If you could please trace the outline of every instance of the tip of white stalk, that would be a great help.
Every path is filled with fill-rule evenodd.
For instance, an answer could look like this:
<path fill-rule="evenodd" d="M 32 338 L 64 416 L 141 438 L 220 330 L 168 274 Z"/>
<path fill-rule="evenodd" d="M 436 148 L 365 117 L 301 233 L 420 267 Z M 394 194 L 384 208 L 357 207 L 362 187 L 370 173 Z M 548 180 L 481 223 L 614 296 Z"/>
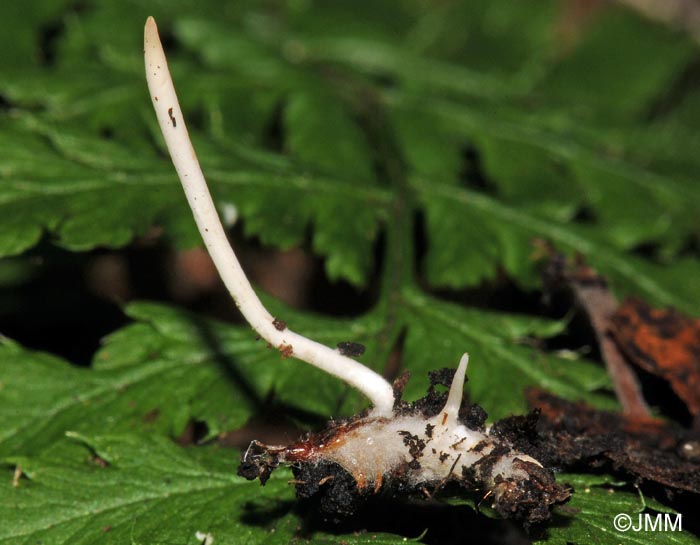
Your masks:
<path fill-rule="evenodd" d="M 450 387 L 448 398 L 442 412 L 446 415 L 445 423 L 452 422 L 457 419 L 462 400 L 464 383 L 469 360 L 469 356 L 466 352 L 461 358 Z"/>
<path fill-rule="evenodd" d="M 149 60 L 152 61 L 154 55 L 163 54 L 157 25 L 155 19 L 151 16 L 149 16 L 145 24 L 144 31 L 144 55 L 145 53 L 148 68 Z M 152 71 L 147 70 L 147 78 Z"/>
<path fill-rule="evenodd" d="M 152 33 L 153 31 L 157 31 L 157 26 L 155 20 L 153 16 L 149 16 L 146 21 L 145 28 L 146 33 Z"/>
<path fill-rule="evenodd" d="M 162 46 L 160 40 L 158 29 L 155 19 L 151 16 L 149 16 L 145 24 L 144 31 L 144 53 L 147 58 L 162 51 Z"/>

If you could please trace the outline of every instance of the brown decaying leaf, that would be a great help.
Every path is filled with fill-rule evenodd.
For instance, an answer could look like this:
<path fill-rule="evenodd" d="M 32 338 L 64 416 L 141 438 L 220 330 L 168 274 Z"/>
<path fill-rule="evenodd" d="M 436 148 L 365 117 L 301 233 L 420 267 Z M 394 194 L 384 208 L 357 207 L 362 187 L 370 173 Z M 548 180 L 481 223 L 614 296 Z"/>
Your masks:
<path fill-rule="evenodd" d="M 506 429 L 516 428 L 529 418 L 532 431 L 530 449 L 549 465 L 572 469 L 610 465 L 617 470 L 623 470 L 640 480 L 653 481 L 673 491 L 700 492 L 700 346 L 700 321 L 686 316 L 673 309 L 655 309 L 639 299 L 629 299 L 619 306 L 604 277 L 587 265 L 581 255 L 570 261 L 544 241 L 536 246 L 548 259 L 545 271 L 545 285 L 550 289 L 563 286 L 570 291 L 590 322 L 624 414 L 601 411 L 580 402 L 575 403 L 537 389 L 527 392 L 528 402 L 541 413 L 539 422 L 532 417 L 513 417 L 511 422 L 498 423 Z M 667 381 L 695 418 L 695 429 L 691 431 L 669 422 L 651 416 L 643 396 L 632 363 Z M 526 444 L 516 446 L 527 452 Z"/>
<path fill-rule="evenodd" d="M 655 309 L 640 299 L 630 298 L 621 305 L 611 319 L 610 330 L 617 344 L 630 361 L 647 371 L 668 381 L 674 391 L 685 404 L 695 419 L 695 429 L 700 428 L 700 321 L 682 314 L 674 309 Z"/>

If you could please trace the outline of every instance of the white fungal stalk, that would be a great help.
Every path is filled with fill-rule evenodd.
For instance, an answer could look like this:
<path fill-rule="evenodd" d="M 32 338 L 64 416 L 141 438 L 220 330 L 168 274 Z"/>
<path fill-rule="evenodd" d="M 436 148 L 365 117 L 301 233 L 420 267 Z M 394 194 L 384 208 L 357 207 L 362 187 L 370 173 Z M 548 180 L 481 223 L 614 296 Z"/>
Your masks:
<path fill-rule="evenodd" d="M 377 416 L 391 416 L 395 398 L 391 385 L 377 373 L 356 361 L 341 354 L 337 351 L 289 330 L 284 322 L 273 317 L 262 304 L 244 273 L 229 243 L 213 202 L 186 127 L 154 19 L 150 16 L 145 24 L 144 39 L 145 68 L 149 91 L 166 144 L 202 237 L 210 255 L 223 281 L 246 320 L 262 338 L 282 352 L 283 356 L 292 356 L 308 363 L 344 381 L 366 395 L 374 405 L 373 414 Z"/>
<path fill-rule="evenodd" d="M 504 516 L 522 520 L 526 525 L 548 520 L 551 506 L 568 501 L 571 491 L 555 482 L 553 473 L 522 449 L 540 458 L 543 451 L 517 437 L 519 422 L 497 423 L 489 430 L 484 427 L 485 413 L 481 407 L 464 404 L 462 400 L 468 355 L 462 357 L 445 402 L 432 388 L 426 397 L 413 403 L 407 403 L 395 398 L 392 386 L 377 373 L 339 352 L 293 332 L 266 310 L 250 285 L 227 239 L 188 135 L 154 19 L 149 17 L 145 27 L 144 42 L 145 63 L 148 86 L 161 130 L 203 240 L 222 279 L 244 317 L 259 335 L 286 356 L 293 356 L 341 379 L 367 396 L 375 406 L 371 413 L 340 422 L 331 422 L 327 429 L 287 446 L 269 446 L 253 441 L 243 456 L 238 475 L 265 483 L 272 471 L 281 464 L 291 464 L 299 497 L 322 495 L 321 509 L 348 514 L 357 499 L 385 487 L 403 492 L 436 490 L 450 481 L 469 491 L 476 491 L 491 499 L 493 506 Z"/>

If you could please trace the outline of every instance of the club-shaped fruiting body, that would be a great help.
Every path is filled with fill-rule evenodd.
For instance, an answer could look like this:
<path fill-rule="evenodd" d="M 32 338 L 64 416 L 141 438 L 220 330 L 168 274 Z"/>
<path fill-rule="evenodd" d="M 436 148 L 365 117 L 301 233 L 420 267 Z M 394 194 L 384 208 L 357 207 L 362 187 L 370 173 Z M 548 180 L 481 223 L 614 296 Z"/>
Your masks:
<path fill-rule="evenodd" d="M 464 355 L 454 376 L 447 399 L 439 411 L 426 411 L 417 404 L 401 404 L 395 398 L 392 386 L 374 371 L 337 351 L 291 331 L 282 320 L 276 319 L 264 307 L 249 283 L 227 239 L 189 137 L 154 20 L 149 17 L 144 30 L 144 48 L 146 75 L 152 101 L 165 141 L 203 240 L 222 279 L 244 317 L 259 335 L 283 354 L 305 361 L 341 379 L 367 396 L 374 405 L 372 411 L 345 422 L 333 423 L 325 431 L 288 446 L 266 446 L 254 441 L 244 455 L 239 473 L 248 478 L 259 478 L 264 483 L 272 470 L 281 464 L 291 464 L 298 477 L 297 490 L 302 495 L 309 495 L 327 485 L 333 490 L 349 479 L 357 495 L 381 490 L 385 482 L 398 483 L 402 489 L 423 489 L 454 481 L 490 497 L 501 514 L 521 519 L 528 523 L 544 520 L 549 517 L 549 506 L 568 500 L 569 491 L 555 482 L 552 473 L 532 457 L 516 450 L 508 440 L 491 433 L 480 425 L 475 426 L 461 420 L 462 394 L 468 358 Z"/>
<path fill-rule="evenodd" d="M 337 351 L 290 330 L 283 321 L 275 319 L 261 303 L 241 267 L 229 243 L 212 199 L 187 130 L 154 19 L 149 17 L 144 28 L 144 56 L 147 82 L 152 101 L 163 136 L 200 232 L 209 253 L 223 281 L 244 317 L 257 333 L 286 357 L 291 356 L 311 364 L 344 381 L 364 394 L 373 402 L 375 415 L 391 415 L 394 399 L 392 386 L 376 372 Z"/>

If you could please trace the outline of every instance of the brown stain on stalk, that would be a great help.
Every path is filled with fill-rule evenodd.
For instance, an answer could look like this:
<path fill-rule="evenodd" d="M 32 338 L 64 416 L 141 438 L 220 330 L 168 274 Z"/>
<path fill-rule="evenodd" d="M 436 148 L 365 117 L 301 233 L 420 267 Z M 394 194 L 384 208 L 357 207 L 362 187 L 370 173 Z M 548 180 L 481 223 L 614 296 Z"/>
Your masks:
<path fill-rule="evenodd" d="M 276 318 L 272 321 L 273 325 L 277 331 L 284 331 L 287 327 L 286 322 L 282 321 Z"/>
<path fill-rule="evenodd" d="M 294 352 L 293 353 L 293 348 L 292 346 L 288 344 L 282 343 L 277 347 L 278 349 L 281 353 L 283 359 L 285 359 L 293 356 Z"/>

